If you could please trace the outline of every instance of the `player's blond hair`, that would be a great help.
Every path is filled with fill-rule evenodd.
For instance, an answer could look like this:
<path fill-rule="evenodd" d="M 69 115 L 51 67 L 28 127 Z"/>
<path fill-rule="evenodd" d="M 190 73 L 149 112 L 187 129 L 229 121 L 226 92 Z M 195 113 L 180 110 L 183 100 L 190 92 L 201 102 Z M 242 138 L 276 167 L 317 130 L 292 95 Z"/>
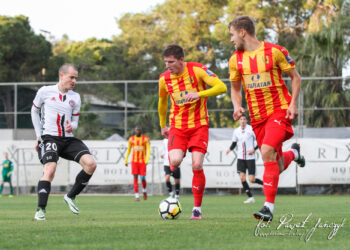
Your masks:
<path fill-rule="evenodd" d="M 229 23 L 228 27 L 230 30 L 231 26 L 236 30 L 238 31 L 242 29 L 246 30 L 249 35 L 254 36 L 255 36 L 255 26 L 254 22 L 252 18 L 246 15 L 242 15 L 244 16 L 239 16 Z"/>

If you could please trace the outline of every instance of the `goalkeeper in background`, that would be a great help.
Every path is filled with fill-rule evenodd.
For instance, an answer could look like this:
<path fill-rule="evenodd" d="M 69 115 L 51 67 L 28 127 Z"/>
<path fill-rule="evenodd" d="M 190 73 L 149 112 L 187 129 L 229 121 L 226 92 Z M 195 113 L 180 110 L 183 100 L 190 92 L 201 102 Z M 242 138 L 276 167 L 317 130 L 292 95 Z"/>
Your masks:
<path fill-rule="evenodd" d="M 2 193 L 5 181 L 6 182 L 8 182 L 10 186 L 10 193 L 9 198 L 13 197 L 13 187 L 11 182 L 11 178 L 13 170 L 13 165 L 12 161 L 8 159 L 8 154 L 6 151 L 4 154 L 5 159 L 2 164 L 3 165 L 2 174 L 2 180 L 0 188 L 0 198 L 2 195 Z"/>

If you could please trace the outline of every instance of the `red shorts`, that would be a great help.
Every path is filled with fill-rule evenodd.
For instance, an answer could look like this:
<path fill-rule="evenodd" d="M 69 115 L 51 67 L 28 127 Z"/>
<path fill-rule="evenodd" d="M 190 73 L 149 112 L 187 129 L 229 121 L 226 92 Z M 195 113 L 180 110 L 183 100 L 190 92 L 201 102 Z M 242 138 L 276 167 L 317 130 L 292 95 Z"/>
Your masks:
<path fill-rule="evenodd" d="M 204 154 L 207 152 L 209 132 L 209 126 L 205 125 L 198 128 L 190 128 L 184 129 L 170 128 L 168 140 L 168 151 L 175 149 L 181 149 L 185 154 L 188 148 L 189 152 L 196 151 L 200 152 Z"/>
<path fill-rule="evenodd" d="M 291 138 L 294 134 L 291 124 L 291 120 L 285 118 L 286 110 L 281 110 L 271 115 L 264 121 L 260 123 L 256 124 L 252 124 L 253 129 L 256 136 L 257 142 L 260 149 L 263 144 L 268 145 L 276 149 L 277 155 L 278 160 L 282 155 L 282 143 L 287 140 Z"/>
<path fill-rule="evenodd" d="M 131 165 L 132 171 L 132 175 L 137 175 L 146 176 L 146 164 L 144 163 L 140 163 L 132 162 Z"/>

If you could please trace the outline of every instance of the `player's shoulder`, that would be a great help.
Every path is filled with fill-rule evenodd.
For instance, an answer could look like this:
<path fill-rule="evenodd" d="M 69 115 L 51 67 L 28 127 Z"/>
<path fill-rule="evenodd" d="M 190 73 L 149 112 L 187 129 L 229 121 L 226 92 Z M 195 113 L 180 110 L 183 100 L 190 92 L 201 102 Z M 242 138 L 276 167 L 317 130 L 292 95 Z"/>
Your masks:
<path fill-rule="evenodd" d="M 236 59 L 239 52 L 237 49 L 235 52 L 234 51 L 230 57 L 229 61 L 235 60 Z"/>
<path fill-rule="evenodd" d="M 38 93 L 44 94 L 45 93 L 49 92 L 56 91 L 57 86 L 55 85 L 44 85 L 46 86 L 41 86 L 43 87 L 39 88 Z"/>
<path fill-rule="evenodd" d="M 286 55 L 288 54 L 288 50 L 284 47 L 280 45 L 272 43 L 264 42 L 265 49 L 266 48 L 272 48 L 272 51 L 284 53 L 282 54 Z"/>
<path fill-rule="evenodd" d="M 169 78 L 171 73 L 169 72 L 171 71 L 168 70 L 164 71 L 164 72 L 160 74 L 159 79 L 160 80 L 164 79 L 168 77 Z"/>
<path fill-rule="evenodd" d="M 236 67 L 237 59 L 238 51 L 236 50 L 231 56 L 229 59 L 228 63 L 230 68 L 231 67 L 233 66 Z"/>
<path fill-rule="evenodd" d="M 246 125 L 248 130 L 253 131 L 253 129 L 251 125 L 248 124 Z"/>
<path fill-rule="evenodd" d="M 143 135 L 144 139 L 149 141 L 149 137 L 147 135 Z"/>
<path fill-rule="evenodd" d="M 196 62 L 186 62 L 186 67 L 197 68 L 202 68 L 206 70 L 207 68 L 206 66 L 200 63 Z"/>
<path fill-rule="evenodd" d="M 68 90 L 67 95 L 68 95 L 72 97 L 80 99 L 80 94 L 72 90 Z"/>

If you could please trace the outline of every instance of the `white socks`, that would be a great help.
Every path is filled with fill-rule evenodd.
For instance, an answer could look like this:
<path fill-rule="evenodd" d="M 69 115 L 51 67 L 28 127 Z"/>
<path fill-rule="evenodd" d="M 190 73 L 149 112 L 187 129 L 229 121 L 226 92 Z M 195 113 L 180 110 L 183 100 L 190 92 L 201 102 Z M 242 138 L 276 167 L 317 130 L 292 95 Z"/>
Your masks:
<path fill-rule="evenodd" d="M 291 149 L 291 150 L 294 154 L 295 158 L 294 156 L 294 160 L 297 160 L 299 157 L 298 151 L 295 149 Z"/>
<path fill-rule="evenodd" d="M 274 203 L 266 202 L 265 201 L 264 206 L 265 206 L 269 208 L 272 214 L 273 214 L 274 207 Z"/>
<path fill-rule="evenodd" d="M 199 210 L 197 211 L 201 212 L 201 207 L 194 207 L 192 211 L 195 210 Z"/>

